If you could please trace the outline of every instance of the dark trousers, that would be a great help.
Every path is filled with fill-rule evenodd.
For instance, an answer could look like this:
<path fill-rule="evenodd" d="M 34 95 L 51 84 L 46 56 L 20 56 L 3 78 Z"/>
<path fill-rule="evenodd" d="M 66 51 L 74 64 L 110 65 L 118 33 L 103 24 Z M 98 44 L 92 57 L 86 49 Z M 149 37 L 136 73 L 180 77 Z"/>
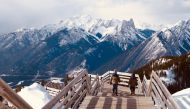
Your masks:
<path fill-rule="evenodd" d="M 131 93 L 135 93 L 135 86 L 130 86 Z"/>
<path fill-rule="evenodd" d="M 118 90 L 118 84 L 113 84 L 113 89 L 112 90 L 114 94 L 117 94 Z"/>

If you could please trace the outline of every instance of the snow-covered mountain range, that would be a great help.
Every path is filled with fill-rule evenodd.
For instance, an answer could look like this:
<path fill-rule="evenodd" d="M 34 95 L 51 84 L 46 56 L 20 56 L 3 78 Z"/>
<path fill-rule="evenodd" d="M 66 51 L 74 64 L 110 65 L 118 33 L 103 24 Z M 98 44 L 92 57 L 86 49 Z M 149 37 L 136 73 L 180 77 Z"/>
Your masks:
<path fill-rule="evenodd" d="M 155 33 L 149 38 L 140 44 L 132 50 L 129 52 L 125 52 L 116 58 L 112 60 L 113 61 L 109 63 L 105 66 L 109 66 L 113 67 L 112 64 L 115 64 L 119 62 L 120 64 L 118 67 L 119 69 L 123 71 L 128 70 L 133 70 L 138 68 L 144 65 L 148 62 L 154 59 L 164 56 L 173 56 L 185 54 L 190 52 L 190 20 L 186 20 L 188 21 L 181 21 L 173 26 L 174 27 L 166 28 L 165 28 Z"/>
<path fill-rule="evenodd" d="M 124 20 L 113 19 L 111 20 L 105 20 L 98 18 L 92 18 L 91 16 L 87 15 L 82 15 L 84 16 L 79 16 L 67 19 L 63 21 L 60 21 L 55 27 L 59 30 L 65 28 L 71 29 L 72 28 L 78 28 L 82 29 L 86 32 L 97 36 L 100 42 L 106 41 L 110 41 L 110 40 L 116 43 L 121 47 L 126 50 L 128 47 L 130 45 L 135 42 L 136 43 L 141 42 L 146 39 L 146 36 L 137 29 L 135 27 L 133 19 L 128 20 L 130 21 Z M 51 25 L 50 27 L 52 28 Z"/>
<path fill-rule="evenodd" d="M 86 68 L 91 72 L 96 72 L 100 73 L 115 68 L 124 71 L 142 66 L 151 60 L 165 55 L 180 55 L 186 53 L 190 51 L 190 47 L 189 43 L 190 39 L 190 26 L 189 21 L 183 21 L 177 24 L 170 28 L 163 29 L 156 31 L 149 29 L 140 29 L 136 28 L 132 19 L 128 20 L 120 20 L 114 19 L 110 20 L 106 20 L 95 18 L 90 17 L 92 16 L 82 16 L 78 17 L 74 17 L 69 19 L 63 20 L 56 24 L 52 24 L 46 25 L 40 28 L 26 29 L 20 29 L 14 32 L 9 33 L 0 35 L 0 70 L 1 74 L 28 74 L 37 75 L 35 74 L 44 75 L 63 75 L 67 72 L 81 67 Z"/>

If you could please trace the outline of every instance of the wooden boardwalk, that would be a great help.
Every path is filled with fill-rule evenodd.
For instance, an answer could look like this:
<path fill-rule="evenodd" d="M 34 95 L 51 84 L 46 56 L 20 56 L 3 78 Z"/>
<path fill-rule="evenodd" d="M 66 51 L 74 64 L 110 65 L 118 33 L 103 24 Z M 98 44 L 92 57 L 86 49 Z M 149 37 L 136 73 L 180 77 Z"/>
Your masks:
<path fill-rule="evenodd" d="M 121 81 L 118 88 L 118 96 L 112 96 L 112 85 L 108 84 L 112 75 L 113 71 L 109 71 L 101 76 L 95 75 L 89 75 L 86 70 L 81 70 L 73 80 L 69 81 L 67 85 L 51 100 L 41 109 L 99 109 L 180 109 L 177 103 L 172 96 L 155 72 L 152 72 L 150 79 L 151 80 L 147 80 L 145 74 L 141 83 L 141 81 L 138 74 L 136 77 L 138 81 L 138 85 L 136 89 L 136 95 L 131 97 L 130 92 L 128 85 L 128 81 L 131 75 L 130 73 L 126 73 L 118 72 Z M 31 105 L 24 100 L 6 83 L 0 78 L 0 95 L 2 99 L 0 101 L 0 109 L 6 108 L 11 109 L 32 109 Z M 4 101 L 4 100 L 9 102 L 12 105 L 8 106 Z M 154 107 L 153 100 L 156 105 Z"/>
<path fill-rule="evenodd" d="M 146 97 L 141 93 L 136 92 L 136 95 L 131 97 L 130 92 L 128 87 L 120 86 L 118 87 L 119 91 L 118 92 L 118 96 L 113 96 L 111 90 L 112 92 L 112 86 L 108 84 L 105 84 L 102 92 L 100 92 L 95 96 L 86 96 L 79 108 L 80 109 L 155 109 L 152 99 L 150 97 Z"/>

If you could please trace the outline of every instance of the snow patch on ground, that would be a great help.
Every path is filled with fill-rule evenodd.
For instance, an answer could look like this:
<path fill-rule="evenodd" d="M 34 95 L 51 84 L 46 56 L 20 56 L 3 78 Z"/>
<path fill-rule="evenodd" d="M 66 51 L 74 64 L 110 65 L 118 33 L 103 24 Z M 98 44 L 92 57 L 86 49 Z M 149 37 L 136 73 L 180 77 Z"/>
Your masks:
<path fill-rule="evenodd" d="M 178 96 L 185 95 L 186 94 L 190 95 L 190 88 L 188 88 L 177 92 L 173 94 L 171 95 L 175 97 Z"/>
<path fill-rule="evenodd" d="M 190 88 L 188 88 L 177 92 L 173 94 L 172 95 L 177 103 L 179 105 L 180 109 L 190 109 L 189 106 L 190 108 L 190 101 L 189 103 L 190 99 Z"/>
<path fill-rule="evenodd" d="M 33 84 L 22 89 L 20 90 L 22 91 L 18 92 L 19 95 L 29 104 L 31 104 L 29 105 L 33 107 L 32 108 L 36 109 L 40 109 L 52 99 L 52 98 L 49 94 L 47 90 L 45 90 L 45 88 L 39 84 L 37 83 L 33 83 Z"/>

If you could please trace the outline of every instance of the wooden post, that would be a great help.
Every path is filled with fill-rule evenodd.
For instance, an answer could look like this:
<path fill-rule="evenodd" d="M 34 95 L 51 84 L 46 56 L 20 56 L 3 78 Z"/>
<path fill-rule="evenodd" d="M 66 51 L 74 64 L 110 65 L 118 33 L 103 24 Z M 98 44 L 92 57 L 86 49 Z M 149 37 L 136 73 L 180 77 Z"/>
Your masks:
<path fill-rule="evenodd" d="M 68 84 L 68 74 L 65 74 L 64 82 L 65 86 Z"/>
<path fill-rule="evenodd" d="M 137 76 L 138 80 L 138 92 L 141 93 L 142 93 L 142 83 L 140 78 L 138 74 Z"/>
<path fill-rule="evenodd" d="M 92 80 L 92 78 L 90 74 L 90 83 Z"/>
<path fill-rule="evenodd" d="M 104 91 L 103 90 L 104 85 L 103 78 L 101 75 L 100 82 L 100 92 Z"/>
<path fill-rule="evenodd" d="M 112 75 L 111 76 L 111 71 L 109 71 L 109 76 L 110 80 L 109 78 L 109 83 L 110 83 Z"/>
<path fill-rule="evenodd" d="M 60 93 L 59 93 L 50 101 L 41 109 L 52 109 L 63 97 L 67 92 L 68 94 L 68 92 L 72 86 L 73 87 L 83 76 L 84 78 L 84 76 L 86 72 L 85 71 L 81 71 L 81 73 L 74 79 L 70 82 L 62 89 Z M 83 78 L 82 80 L 84 80 Z M 27 109 L 26 107 L 25 109 Z"/>
<path fill-rule="evenodd" d="M 98 73 L 96 77 L 97 79 L 97 88 L 99 89 L 100 85 L 99 76 Z M 99 91 L 99 90 L 98 89 L 96 95 Z"/>
<path fill-rule="evenodd" d="M 91 92 L 91 87 L 92 89 L 91 81 L 91 77 L 90 75 L 90 79 L 88 73 L 86 70 L 84 71 L 87 84 L 87 94 L 89 94 L 90 96 Z"/>
<path fill-rule="evenodd" d="M 148 89 L 147 95 L 150 96 L 151 95 L 152 87 L 151 88 L 152 82 L 152 76 L 154 72 L 153 70 L 150 77 L 149 87 L 148 85 L 149 88 Z"/>

